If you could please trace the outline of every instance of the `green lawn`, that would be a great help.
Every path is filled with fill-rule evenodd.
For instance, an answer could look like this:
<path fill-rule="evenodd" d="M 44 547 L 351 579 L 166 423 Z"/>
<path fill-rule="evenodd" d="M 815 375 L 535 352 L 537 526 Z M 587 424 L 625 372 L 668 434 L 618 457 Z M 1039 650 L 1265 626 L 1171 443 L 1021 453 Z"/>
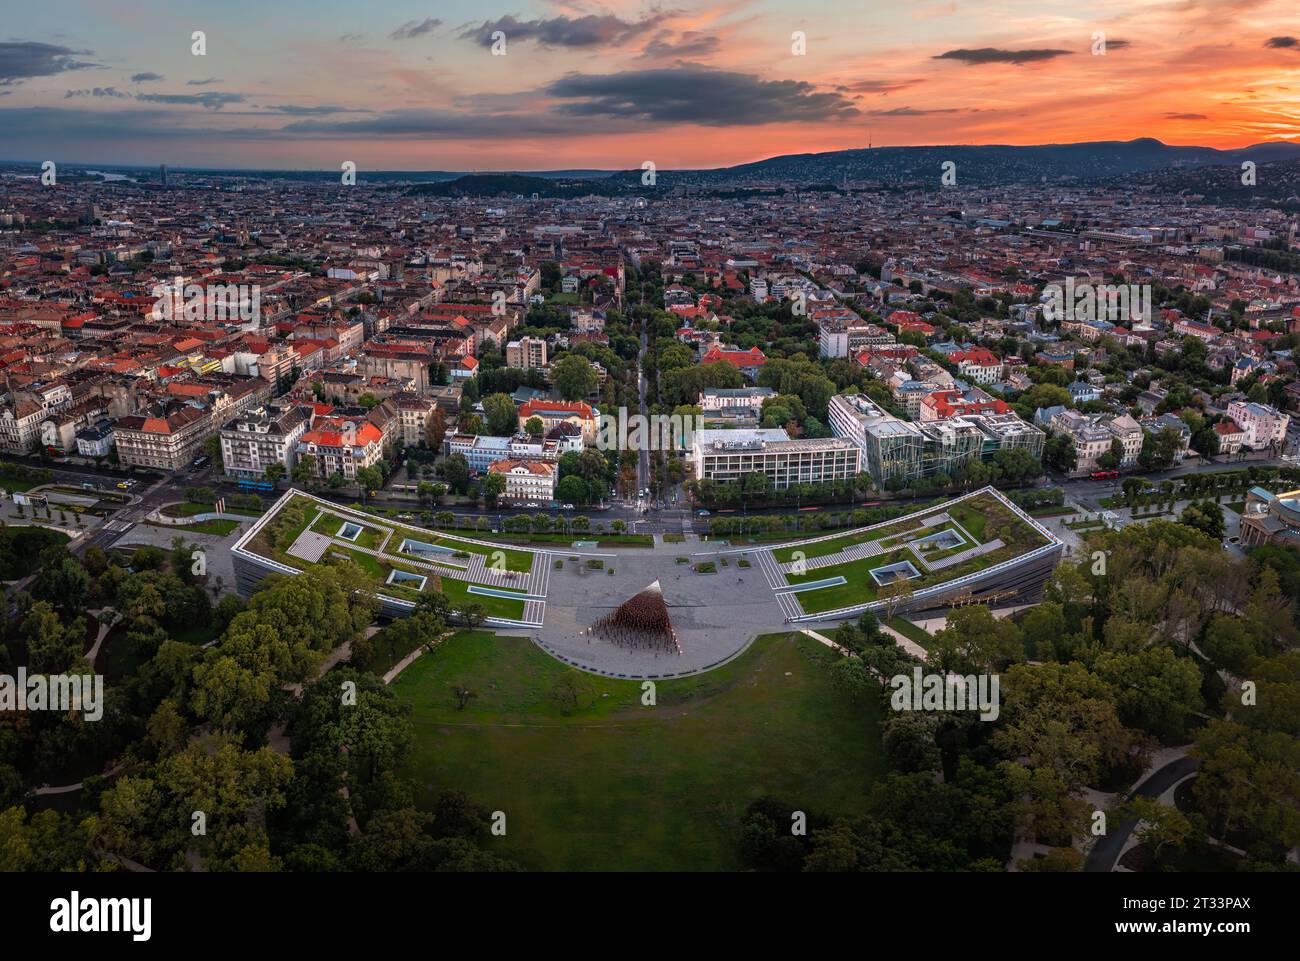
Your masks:
<path fill-rule="evenodd" d="M 488 616 L 499 617 L 518 620 L 523 616 L 525 601 L 470 593 L 468 582 L 448 577 L 440 577 L 441 591 L 448 599 L 454 608 L 459 608 L 466 604 L 473 603 L 481 605 Z M 507 591 L 511 588 L 500 588 Z"/>
<path fill-rule="evenodd" d="M 159 512 L 169 517 L 190 517 L 199 514 L 214 512 L 214 505 L 186 502 L 165 505 Z M 261 516 L 264 511 L 238 507 L 227 506 L 222 513 L 235 514 L 251 517 Z"/>
<path fill-rule="evenodd" d="M 978 541 L 983 542 L 984 538 L 984 533 L 988 518 L 986 514 L 980 511 L 970 502 L 964 502 L 945 511 Z"/>
<path fill-rule="evenodd" d="M 37 486 L 50 483 L 44 480 L 28 480 L 5 476 L 0 476 L 0 488 L 10 493 L 19 492 L 26 492 Z"/>
<path fill-rule="evenodd" d="M 884 622 L 887 626 L 920 645 L 928 650 L 934 642 L 933 636 L 912 622 L 902 617 L 896 616 Z"/>
<path fill-rule="evenodd" d="M 881 540 L 884 547 L 892 546 L 889 541 L 910 539 L 911 533 L 919 531 L 920 519 L 912 519 L 907 521 L 879 527 L 875 529 L 849 534 L 810 544 L 797 544 L 773 550 L 773 556 L 779 563 L 787 563 L 793 561 L 795 551 L 801 551 L 806 559 L 810 559 L 834 554 L 855 545 Z"/>
<path fill-rule="evenodd" d="M 793 584 L 803 584 L 841 576 L 845 578 L 845 584 L 798 593 L 794 596 L 805 613 L 817 613 L 870 602 L 876 600 L 878 595 L 878 586 L 870 574 L 870 570 L 912 557 L 909 552 L 900 550 L 891 553 L 816 569 L 802 575 L 786 574 L 787 581 Z"/>
<path fill-rule="evenodd" d="M 1244 500 L 1226 503 L 1222 506 L 1235 513 L 1239 514 L 1243 514 L 1246 503 Z"/>
<path fill-rule="evenodd" d="M 876 702 L 851 703 L 829 679 L 834 654 L 799 634 L 764 636 L 732 663 L 694 678 L 657 683 L 658 706 L 641 707 L 641 683 L 589 676 L 555 661 L 525 639 L 481 633 L 462 633 L 413 663 L 392 685 L 398 699 L 411 707 L 417 742 L 407 767 L 419 789 L 417 803 L 428 805 L 441 789 L 462 789 L 487 807 L 507 814 L 507 836 L 492 840 L 493 849 L 532 870 L 735 870 L 738 820 L 749 802 L 769 794 L 833 815 L 862 814 L 871 780 L 882 772 Z M 578 705 L 568 716 L 551 690 L 564 677 L 579 685 Z M 461 683 L 476 694 L 460 712 L 450 687 Z"/>
<path fill-rule="evenodd" d="M 864 542 L 870 539 L 870 535 L 861 534 L 859 535 L 845 535 L 818 542 L 773 549 L 772 553 L 775 560 L 780 563 L 788 563 L 794 561 L 796 552 L 801 552 L 805 560 L 835 554 L 845 549 Z"/>

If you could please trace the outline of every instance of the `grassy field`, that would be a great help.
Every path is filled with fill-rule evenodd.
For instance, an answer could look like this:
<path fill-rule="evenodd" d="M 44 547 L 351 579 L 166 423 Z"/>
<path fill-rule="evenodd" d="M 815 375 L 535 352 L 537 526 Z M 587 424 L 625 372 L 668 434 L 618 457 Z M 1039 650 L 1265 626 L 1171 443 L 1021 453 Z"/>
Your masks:
<path fill-rule="evenodd" d="M 735 870 L 738 821 L 750 801 L 768 793 L 836 816 L 863 813 L 869 783 L 882 771 L 876 705 L 851 703 L 829 680 L 832 653 L 798 634 L 764 636 L 732 663 L 699 677 L 658 683 L 658 706 L 640 706 L 641 684 L 582 674 L 547 656 L 525 639 L 462 633 L 416 661 L 391 685 L 400 701 L 410 706 L 417 738 L 408 769 L 418 787 L 417 803 L 428 804 L 443 789 L 462 789 L 490 809 L 506 812 L 508 834 L 493 841 L 493 849 L 532 870 Z M 578 705 L 568 710 L 551 691 L 565 678 L 578 684 Z M 463 683 L 476 695 L 458 711 L 450 686 Z"/>

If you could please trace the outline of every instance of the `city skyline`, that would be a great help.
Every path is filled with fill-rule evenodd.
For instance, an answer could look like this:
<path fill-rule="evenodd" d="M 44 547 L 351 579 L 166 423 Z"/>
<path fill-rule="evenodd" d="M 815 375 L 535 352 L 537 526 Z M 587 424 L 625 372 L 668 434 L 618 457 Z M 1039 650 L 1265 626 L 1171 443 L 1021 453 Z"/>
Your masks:
<path fill-rule="evenodd" d="M 1272 0 L 1091 5 L 1083 12 L 1063 3 L 1004 2 L 994 13 L 941 3 L 917 3 L 897 12 L 876 3 L 841 12 L 831 3 L 746 2 L 673 4 L 536 2 L 506 5 L 389 3 L 379 12 L 335 1 L 270 9 L 239 0 L 212 12 L 193 4 L 145 4 L 128 11 L 79 2 L 57 2 L 18 13 L 0 44 L 0 123 L 11 133 L 6 159 L 258 169 L 331 169 L 348 159 L 369 170 L 466 170 L 631 169 L 650 159 L 662 168 L 726 166 L 783 154 L 883 145 L 1059 143 L 1155 137 L 1169 143 L 1229 148 L 1300 137 L 1300 23 L 1288 6 Z M 204 31 L 205 55 L 192 54 L 193 31 Z"/>

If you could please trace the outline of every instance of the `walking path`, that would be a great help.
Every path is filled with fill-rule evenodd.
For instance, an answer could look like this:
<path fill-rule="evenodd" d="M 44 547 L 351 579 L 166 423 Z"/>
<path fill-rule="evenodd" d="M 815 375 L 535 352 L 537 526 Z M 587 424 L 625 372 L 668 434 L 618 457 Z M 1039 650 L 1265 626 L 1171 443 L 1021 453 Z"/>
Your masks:
<path fill-rule="evenodd" d="M 1125 799 L 1137 796 L 1158 798 L 1179 782 L 1196 772 L 1200 762 L 1185 755 L 1188 747 L 1179 748 L 1180 755 L 1144 777 Z M 1125 849 L 1129 836 L 1139 823 L 1135 818 L 1120 822 L 1117 830 L 1100 838 L 1089 853 L 1084 865 L 1084 872 L 1109 872 L 1115 870 L 1119 858 Z"/>

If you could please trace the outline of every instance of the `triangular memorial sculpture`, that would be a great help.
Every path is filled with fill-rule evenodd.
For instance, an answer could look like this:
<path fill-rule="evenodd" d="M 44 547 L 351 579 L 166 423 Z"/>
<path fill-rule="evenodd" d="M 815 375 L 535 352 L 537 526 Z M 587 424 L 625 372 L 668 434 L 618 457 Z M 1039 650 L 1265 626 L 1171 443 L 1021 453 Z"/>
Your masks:
<path fill-rule="evenodd" d="M 647 587 L 593 624 L 589 633 L 612 641 L 618 645 L 638 649 L 681 654 L 681 648 L 672 625 L 660 582 L 656 580 Z"/>

